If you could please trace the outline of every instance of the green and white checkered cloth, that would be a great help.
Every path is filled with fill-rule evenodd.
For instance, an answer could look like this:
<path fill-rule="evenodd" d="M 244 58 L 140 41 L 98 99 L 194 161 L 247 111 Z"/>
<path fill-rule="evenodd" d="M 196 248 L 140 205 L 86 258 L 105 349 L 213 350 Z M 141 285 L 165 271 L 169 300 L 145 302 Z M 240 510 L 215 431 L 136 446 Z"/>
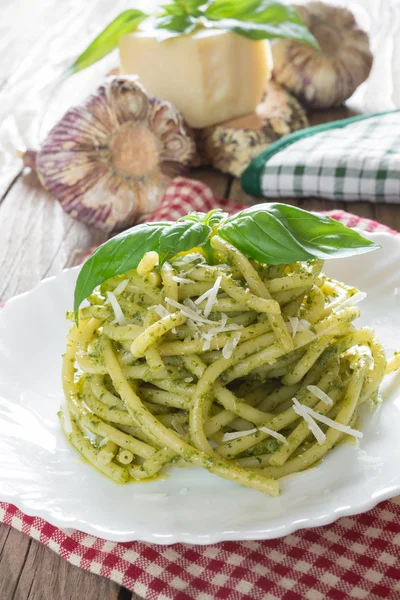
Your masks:
<path fill-rule="evenodd" d="M 313 127 L 296 132 L 272 144 L 260 155 L 254 159 L 242 176 L 242 188 L 249 194 L 270 198 L 307 197 L 313 196 L 330 199 L 351 201 L 366 200 L 373 202 L 400 203 L 400 110 L 374 115 L 365 115 Z"/>

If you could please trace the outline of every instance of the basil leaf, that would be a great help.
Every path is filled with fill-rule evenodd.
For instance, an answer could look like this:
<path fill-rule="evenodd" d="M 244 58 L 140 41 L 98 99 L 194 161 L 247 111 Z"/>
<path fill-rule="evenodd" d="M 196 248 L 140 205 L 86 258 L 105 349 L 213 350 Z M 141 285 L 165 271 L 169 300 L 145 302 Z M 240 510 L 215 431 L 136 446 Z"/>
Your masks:
<path fill-rule="evenodd" d="M 272 39 L 276 38 L 293 39 L 319 49 L 319 45 L 298 14 L 291 6 L 272 0 L 215 0 L 210 3 L 205 12 L 206 17 L 211 21 L 210 26 L 232 31 L 253 40 Z"/>
<path fill-rule="evenodd" d="M 207 214 L 205 218 L 205 222 L 212 227 L 219 225 L 222 221 L 226 219 L 228 213 L 224 213 L 221 209 L 214 209 Z"/>
<path fill-rule="evenodd" d="M 156 37 L 157 41 L 161 42 L 167 39 L 191 33 L 197 26 L 197 20 L 185 14 L 179 15 L 173 15 L 162 16 L 155 19 L 154 23 L 156 31 Z"/>
<path fill-rule="evenodd" d="M 212 230 L 209 226 L 204 223 L 189 221 L 178 222 L 172 227 L 164 231 L 160 238 L 159 247 L 160 262 L 162 263 L 169 258 L 181 252 L 189 251 L 193 248 L 202 247 L 206 245 Z"/>
<path fill-rule="evenodd" d="M 174 0 L 168 4 L 162 6 L 163 14 L 168 15 L 185 15 L 196 16 L 200 12 L 199 9 L 201 6 L 205 4 L 205 0 Z"/>
<path fill-rule="evenodd" d="M 204 223 L 208 226 L 213 227 L 219 224 L 222 220 L 226 218 L 226 213 L 222 213 L 222 209 L 218 208 L 210 211 L 206 215 L 206 213 L 194 211 L 184 216 L 179 218 L 178 221 L 193 221 L 199 223 Z"/>
<path fill-rule="evenodd" d="M 260 262 L 274 265 L 291 263 L 316 258 L 320 259 L 341 258 L 364 253 L 377 249 L 379 245 L 361 236 L 356 230 L 348 228 L 344 225 L 326 216 L 313 214 L 298 208 L 283 204 L 275 203 L 260 204 L 240 212 L 228 218 L 218 229 L 218 235 L 236 247 L 247 256 Z"/>
<path fill-rule="evenodd" d="M 142 223 L 112 238 L 97 248 L 84 264 L 81 269 L 76 283 L 74 299 L 74 305 L 75 317 L 81 304 L 92 292 L 96 287 L 112 277 L 125 273 L 131 269 L 136 268 L 145 253 L 159 248 L 160 238 L 165 229 L 171 228 L 174 224 L 173 222 Z"/>
<path fill-rule="evenodd" d="M 66 75 L 73 74 L 90 66 L 108 54 L 118 46 L 119 41 L 122 36 L 135 31 L 142 21 L 150 16 L 140 10 L 132 9 L 123 12 L 110 23 L 95 39 L 67 70 Z"/>
<path fill-rule="evenodd" d="M 179 222 L 160 222 L 140 224 L 112 238 L 96 249 L 84 264 L 79 274 L 75 288 L 74 303 L 75 318 L 81 304 L 91 293 L 96 287 L 112 277 L 126 272 L 137 267 L 144 254 L 150 251 L 158 251 L 161 264 L 176 254 L 199 247 L 208 249 L 211 227 L 200 221 L 181 221 Z"/>

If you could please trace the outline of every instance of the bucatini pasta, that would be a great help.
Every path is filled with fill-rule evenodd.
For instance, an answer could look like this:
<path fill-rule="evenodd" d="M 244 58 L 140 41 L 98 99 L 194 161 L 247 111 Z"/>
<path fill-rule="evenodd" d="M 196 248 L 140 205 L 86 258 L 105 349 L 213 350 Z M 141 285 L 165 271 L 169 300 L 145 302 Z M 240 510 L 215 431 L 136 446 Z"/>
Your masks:
<path fill-rule="evenodd" d="M 196 464 L 219 476 L 276 496 L 280 477 L 312 467 L 346 436 L 363 437 L 359 427 L 359 407 L 368 400 L 377 402 L 380 384 L 387 368 L 384 351 L 370 328 L 356 329 L 353 323 L 360 313 L 357 303 L 365 297 L 355 289 L 324 276 L 320 259 L 268 267 L 250 259 L 216 234 L 211 241 L 215 264 L 210 264 L 202 253 L 195 250 L 179 255 L 161 265 L 156 251 L 145 254 L 137 269 L 106 281 L 90 295 L 87 305 L 79 310 L 79 325 L 74 324 L 69 332 L 63 366 L 65 401 L 60 416 L 65 432 L 73 446 L 99 471 L 118 483 L 152 478 L 167 465 Z M 387 370 L 397 369 L 399 360 L 395 354 Z"/>

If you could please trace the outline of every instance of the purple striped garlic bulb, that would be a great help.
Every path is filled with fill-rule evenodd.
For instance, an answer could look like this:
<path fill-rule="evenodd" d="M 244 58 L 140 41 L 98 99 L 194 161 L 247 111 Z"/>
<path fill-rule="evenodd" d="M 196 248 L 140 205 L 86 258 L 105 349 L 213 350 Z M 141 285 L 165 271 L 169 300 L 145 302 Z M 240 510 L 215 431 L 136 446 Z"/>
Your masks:
<path fill-rule="evenodd" d="M 114 76 L 107 79 L 96 92 L 81 104 L 68 110 L 59 122 L 52 129 L 38 151 L 27 150 L 24 156 L 24 163 L 36 171 L 41 183 L 61 204 L 64 210 L 73 217 L 106 232 L 121 230 L 130 226 L 141 216 L 152 212 L 156 209 L 172 177 L 184 173 L 195 154 L 195 145 L 192 133 L 185 123 L 181 114 L 169 102 L 157 99 L 147 94 L 134 76 Z"/>

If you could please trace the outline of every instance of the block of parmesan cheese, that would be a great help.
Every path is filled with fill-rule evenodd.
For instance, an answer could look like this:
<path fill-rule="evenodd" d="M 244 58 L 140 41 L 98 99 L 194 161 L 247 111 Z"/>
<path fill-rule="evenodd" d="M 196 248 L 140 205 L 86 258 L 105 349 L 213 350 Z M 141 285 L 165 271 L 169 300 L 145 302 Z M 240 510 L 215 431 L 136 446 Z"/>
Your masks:
<path fill-rule="evenodd" d="M 195 128 L 201 128 L 252 112 L 260 101 L 272 69 L 272 62 L 269 43 L 265 41 L 252 41 L 235 33 L 211 29 L 203 29 L 193 34 L 158 42 L 153 30 L 140 31 L 124 36 L 120 42 L 120 52 L 121 72 L 125 74 L 137 74 L 141 82 L 148 92 L 155 96 L 172 102 L 183 114 L 189 125 Z"/>

